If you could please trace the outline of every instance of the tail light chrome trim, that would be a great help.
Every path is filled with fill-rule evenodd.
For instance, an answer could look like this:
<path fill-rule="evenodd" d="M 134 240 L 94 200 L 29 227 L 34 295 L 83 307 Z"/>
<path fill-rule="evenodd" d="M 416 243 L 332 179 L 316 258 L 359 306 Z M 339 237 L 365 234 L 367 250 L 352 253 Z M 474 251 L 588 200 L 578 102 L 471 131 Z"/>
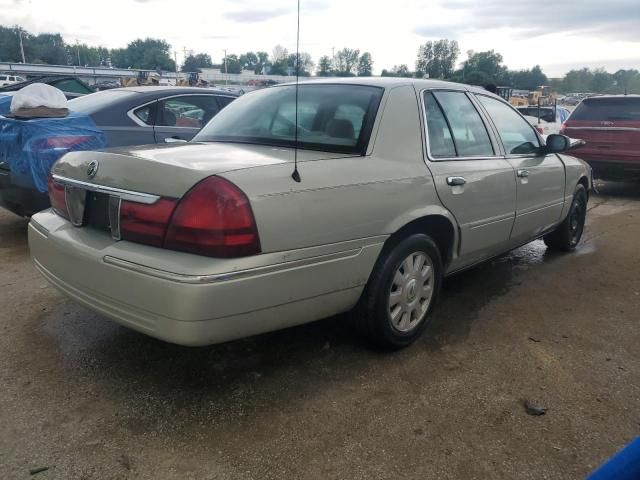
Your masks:
<path fill-rule="evenodd" d="M 75 187 L 90 191 L 112 195 L 116 196 L 124 200 L 140 203 L 148 204 L 152 204 L 156 202 L 160 199 L 160 196 L 146 193 L 138 192 L 85 182 L 54 174 L 53 178 L 56 182 L 66 186 Z"/>

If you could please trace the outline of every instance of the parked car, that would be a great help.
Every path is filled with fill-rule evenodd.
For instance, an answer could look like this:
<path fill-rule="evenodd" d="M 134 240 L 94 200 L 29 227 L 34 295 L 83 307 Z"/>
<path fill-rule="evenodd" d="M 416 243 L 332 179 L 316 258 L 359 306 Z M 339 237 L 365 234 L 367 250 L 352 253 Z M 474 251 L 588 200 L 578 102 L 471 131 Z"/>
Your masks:
<path fill-rule="evenodd" d="M 50 76 L 40 76 L 4 87 L 0 88 L 0 94 L 4 94 L 6 92 L 14 92 L 19 90 L 30 84 L 37 83 L 44 83 L 55 87 L 63 91 L 68 100 L 95 92 L 88 84 L 77 78 L 70 76 L 62 76 L 52 75 Z"/>
<path fill-rule="evenodd" d="M 584 226 L 590 180 L 590 168 L 579 159 L 563 154 L 569 147 L 568 137 L 550 134 L 545 141 L 519 113 L 500 98 L 479 88 L 432 80 L 382 78 L 306 81 L 297 88 L 292 83 L 247 93 L 221 112 L 189 144 L 69 153 L 54 165 L 50 182 L 51 209 L 32 216 L 28 237 L 35 266 L 52 284 L 83 305 L 145 334 L 182 345 L 206 345 L 282 328 L 353 310 L 354 323 L 364 335 L 383 347 L 396 348 L 411 344 L 425 328 L 445 277 L 540 237 L 552 248 L 569 251 L 579 243 Z"/>
<path fill-rule="evenodd" d="M 563 131 L 566 135 L 585 140 L 585 144 L 575 151 L 575 155 L 588 162 L 592 167 L 596 177 L 607 180 L 640 180 L 640 95 L 620 95 L 618 96 L 596 96 L 584 99 L 571 115 L 565 124 Z"/>
<path fill-rule="evenodd" d="M 96 83 L 92 85 L 92 87 L 96 92 L 99 91 L 122 87 L 122 86 L 121 82 L 113 80 L 107 80 L 105 81 L 96 82 Z"/>
<path fill-rule="evenodd" d="M 26 79 L 20 76 L 19 76 L 12 74 L 0 73 L 0 87 L 3 87 L 26 81 Z"/>
<path fill-rule="evenodd" d="M 191 87 L 141 86 L 106 90 L 68 102 L 71 110 L 89 115 L 100 129 L 105 132 L 109 147 L 163 143 L 168 139 L 182 141 L 190 140 L 212 118 L 223 108 L 236 98 L 235 94 L 215 89 Z"/>
<path fill-rule="evenodd" d="M 106 136 L 107 146 L 114 147 L 184 141 L 190 140 L 204 124 L 235 98 L 233 94 L 210 89 L 187 87 L 150 87 L 146 86 L 115 89 L 98 92 L 69 101 L 69 107 L 73 112 L 88 115 Z M 0 162 L 0 206 L 5 208 L 21 216 L 28 216 L 49 206 L 49 199 L 46 193 L 38 191 L 32 183 L 18 182 L 12 181 L 10 165 L 6 162 Z M 70 131 L 66 131 L 64 137 L 52 131 L 50 137 L 58 143 L 55 152 L 47 149 L 47 155 L 57 152 L 55 160 L 71 149 L 83 149 L 83 143 L 78 143 L 73 139 L 84 137 L 86 133 L 75 135 Z"/>
<path fill-rule="evenodd" d="M 571 112 L 566 108 L 560 106 L 552 107 L 545 107 L 529 106 L 527 107 L 517 107 L 518 111 L 523 115 L 540 119 L 539 126 L 542 134 L 547 135 L 554 133 L 560 133 L 561 127 L 568 118 Z"/>

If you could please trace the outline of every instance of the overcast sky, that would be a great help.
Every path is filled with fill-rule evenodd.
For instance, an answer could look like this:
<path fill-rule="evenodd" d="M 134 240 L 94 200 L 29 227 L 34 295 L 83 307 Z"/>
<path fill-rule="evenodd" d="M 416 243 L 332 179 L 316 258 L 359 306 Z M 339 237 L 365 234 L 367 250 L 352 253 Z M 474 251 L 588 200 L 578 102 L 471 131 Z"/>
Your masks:
<path fill-rule="evenodd" d="M 418 46 L 426 41 L 446 38 L 459 41 L 461 50 L 460 62 L 465 59 L 467 50 L 479 51 L 493 49 L 501 53 L 510 69 L 528 68 L 539 63 L 549 76 L 559 76 L 574 67 L 604 67 L 612 72 L 620 68 L 640 68 L 640 0 L 324 0 L 301 0 L 301 50 L 311 53 L 316 63 L 321 54 L 331 56 L 333 46 L 337 50 L 344 46 L 372 52 L 375 73 L 405 62 L 413 70 Z M 146 36 L 166 39 L 179 54 L 177 60 L 182 61 L 184 49 L 208 53 L 218 63 L 226 50 L 230 53 L 261 50 L 270 52 L 277 43 L 295 52 L 296 24 L 296 0 L 0 0 L 0 23 L 4 25 L 18 24 L 35 33 L 60 32 L 67 42 L 79 41 L 111 48 L 124 46 L 133 39 Z"/>

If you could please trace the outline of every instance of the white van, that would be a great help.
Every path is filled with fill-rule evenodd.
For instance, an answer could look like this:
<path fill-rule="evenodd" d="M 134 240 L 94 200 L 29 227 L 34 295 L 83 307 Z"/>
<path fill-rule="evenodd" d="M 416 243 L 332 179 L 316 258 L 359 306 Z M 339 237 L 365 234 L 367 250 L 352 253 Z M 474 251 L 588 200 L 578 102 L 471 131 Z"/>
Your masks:
<path fill-rule="evenodd" d="M 7 74 L 0 74 L 0 87 L 3 87 L 26 81 L 26 79 L 20 76 L 13 75 Z"/>

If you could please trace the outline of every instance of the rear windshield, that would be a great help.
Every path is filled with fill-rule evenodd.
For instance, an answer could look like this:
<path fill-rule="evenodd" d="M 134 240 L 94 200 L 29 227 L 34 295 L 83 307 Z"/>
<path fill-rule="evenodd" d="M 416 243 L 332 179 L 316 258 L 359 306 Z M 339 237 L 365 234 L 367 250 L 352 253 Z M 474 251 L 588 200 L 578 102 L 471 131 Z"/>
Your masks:
<path fill-rule="evenodd" d="M 582 121 L 640 121 L 640 98 L 620 97 L 618 98 L 597 98 L 584 100 L 576 109 L 570 117 L 571 120 Z"/>
<path fill-rule="evenodd" d="M 521 114 L 542 119 L 546 122 L 552 123 L 555 122 L 554 113 L 554 109 L 550 109 L 540 108 L 538 111 L 538 107 L 522 107 L 518 109 Z"/>
<path fill-rule="evenodd" d="M 137 94 L 135 92 L 119 90 L 104 90 L 106 91 L 97 92 L 73 99 L 68 102 L 70 111 L 82 113 L 90 115 L 95 113 L 104 107 L 112 104 L 112 102 L 122 100 L 129 96 L 129 97 Z"/>
<path fill-rule="evenodd" d="M 324 84 L 320 85 L 299 85 L 297 116 L 297 145 L 301 148 L 326 151 L 364 154 L 383 89 L 369 86 Z M 291 85 L 268 88 L 246 94 L 233 102 L 210 121 L 193 141 L 222 141 L 285 146 L 294 147 L 296 140 L 296 87 Z"/>

